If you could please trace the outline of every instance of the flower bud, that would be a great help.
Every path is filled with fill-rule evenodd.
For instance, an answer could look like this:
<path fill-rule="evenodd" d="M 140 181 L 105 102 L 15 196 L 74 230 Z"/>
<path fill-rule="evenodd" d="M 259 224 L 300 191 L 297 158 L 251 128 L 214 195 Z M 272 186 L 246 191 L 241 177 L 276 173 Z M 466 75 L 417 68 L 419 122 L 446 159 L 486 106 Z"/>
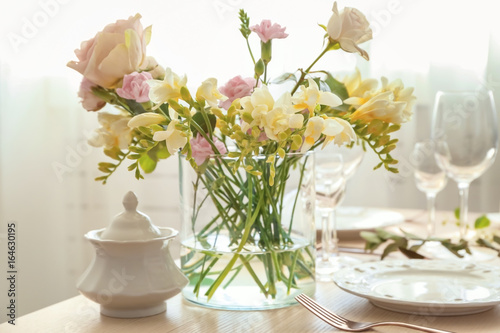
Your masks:
<path fill-rule="evenodd" d="M 267 64 L 271 61 L 272 55 L 272 40 L 269 40 L 269 41 L 265 43 L 261 41 L 261 59 L 265 62 L 263 63 Z"/>
<path fill-rule="evenodd" d="M 256 77 L 259 77 L 264 73 L 265 67 L 264 63 L 262 59 L 260 59 L 256 62 L 255 67 L 255 71 Z"/>

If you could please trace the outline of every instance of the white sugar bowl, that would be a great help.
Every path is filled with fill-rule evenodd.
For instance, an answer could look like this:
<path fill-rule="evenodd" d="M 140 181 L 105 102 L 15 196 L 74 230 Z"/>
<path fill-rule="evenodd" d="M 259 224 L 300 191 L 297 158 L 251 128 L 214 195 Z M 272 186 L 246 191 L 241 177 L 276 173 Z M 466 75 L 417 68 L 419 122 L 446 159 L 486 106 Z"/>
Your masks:
<path fill-rule="evenodd" d="M 125 196 L 123 202 L 125 211 L 116 216 L 108 228 L 90 231 L 85 236 L 95 248 L 96 252 L 95 258 L 78 282 L 77 288 L 86 297 L 100 304 L 101 313 L 106 316 L 124 318 L 130 318 L 150 316 L 166 311 L 166 300 L 179 293 L 188 281 L 176 265 L 169 252 L 169 241 L 178 235 L 177 230 L 171 228 L 154 226 L 146 215 L 136 210 L 138 203 L 136 195 L 132 192 L 128 192 Z"/>

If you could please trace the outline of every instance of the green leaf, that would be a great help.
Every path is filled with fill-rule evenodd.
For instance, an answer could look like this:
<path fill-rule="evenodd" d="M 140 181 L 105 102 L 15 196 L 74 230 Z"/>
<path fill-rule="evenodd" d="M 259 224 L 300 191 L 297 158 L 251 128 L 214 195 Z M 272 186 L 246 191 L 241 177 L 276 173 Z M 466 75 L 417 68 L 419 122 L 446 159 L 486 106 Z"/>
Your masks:
<path fill-rule="evenodd" d="M 342 100 L 349 98 L 349 95 L 346 88 L 344 84 L 334 78 L 330 73 L 326 72 L 323 72 L 327 74 L 326 75 L 325 83 L 329 86 L 331 92 L 335 94 Z"/>
<path fill-rule="evenodd" d="M 205 113 L 205 114 L 208 118 L 210 126 L 207 123 L 203 114 L 201 113 L 205 111 L 199 111 L 195 113 L 196 114 L 192 117 L 192 121 L 196 122 L 201 128 L 205 133 L 209 133 L 209 128 L 214 129 L 216 124 L 216 120 L 217 120 L 216 116 L 210 113 Z M 198 132 L 196 128 L 192 125 L 190 127 L 194 137 L 195 137 Z"/>
<path fill-rule="evenodd" d="M 136 115 L 146 112 L 143 106 L 139 103 L 134 100 L 128 99 L 124 99 L 125 103 L 129 106 L 130 110 Z"/>
<path fill-rule="evenodd" d="M 475 220 L 474 228 L 476 229 L 480 229 L 484 228 L 489 227 L 491 222 L 490 221 L 486 216 L 487 215 L 483 215 L 481 216 Z"/>
<path fill-rule="evenodd" d="M 123 154 L 119 148 L 118 147 L 114 147 L 109 149 L 104 149 L 104 154 L 109 157 L 115 160 L 120 160 L 120 156 L 123 155 Z"/>
<path fill-rule="evenodd" d="M 454 211 L 454 215 L 457 220 L 461 219 L 460 218 L 460 208 L 456 208 Z"/>
<path fill-rule="evenodd" d="M 152 158 L 151 158 L 149 154 L 145 154 L 141 156 L 138 161 L 141 168 L 145 173 L 150 173 L 154 171 L 156 167 L 157 163 L 157 161 Z"/>
<path fill-rule="evenodd" d="M 318 26 L 319 26 L 326 32 L 327 31 L 327 27 L 326 26 L 322 24 L 318 24 Z"/>
<path fill-rule="evenodd" d="M 404 248 L 399 248 L 400 251 L 407 257 L 411 259 L 425 259 L 425 257 L 418 253 L 408 249 Z"/>
<path fill-rule="evenodd" d="M 381 257 L 382 260 L 386 257 L 392 252 L 397 251 L 399 248 L 398 244 L 394 243 L 392 243 L 388 245 L 384 250 Z"/>

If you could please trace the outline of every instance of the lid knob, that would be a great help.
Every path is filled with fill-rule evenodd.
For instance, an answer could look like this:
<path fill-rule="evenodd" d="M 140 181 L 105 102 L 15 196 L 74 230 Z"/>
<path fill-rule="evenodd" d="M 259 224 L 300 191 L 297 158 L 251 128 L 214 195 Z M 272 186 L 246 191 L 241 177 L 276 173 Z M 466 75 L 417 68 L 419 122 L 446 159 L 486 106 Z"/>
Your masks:
<path fill-rule="evenodd" d="M 155 239 L 153 238 L 161 237 L 161 233 L 159 229 L 151 223 L 151 221 L 149 217 L 141 212 L 136 210 L 138 205 L 138 199 L 134 192 L 130 191 L 124 195 L 123 202 L 122 201 L 125 211 L 117 215 L 108 227 L 108 228 L 103 231 L 101 235 L 101 239 L 125 241 L 144 240 Z"/>

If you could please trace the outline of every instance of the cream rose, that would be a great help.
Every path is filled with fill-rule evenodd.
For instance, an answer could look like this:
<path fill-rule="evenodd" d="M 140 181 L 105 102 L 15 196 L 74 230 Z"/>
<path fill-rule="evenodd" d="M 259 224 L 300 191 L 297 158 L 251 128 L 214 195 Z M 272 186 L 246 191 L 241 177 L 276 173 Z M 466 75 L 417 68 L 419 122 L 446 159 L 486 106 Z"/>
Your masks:
<path fill-rule="evenodd" d="M 80 49 L 74 50 L 79 61 L 70 61 L 67 65 L 80 73 L 86 78 L 95 84 L 107 88 L 116 88 L 123 76 L 139 70 L 145 58 L 146 52 L 146 46 L 149 42 L 151 34 L 151 25 L 144 30 L 140 21 L 141 16 L 138 14 L 126 20 L 119 20 L 115 23 L 107 25 L 101 32 L 97 33 L 95 37 L 82 43 Z"/>
<path fill-rule="evenodd" d="M 340 44 L 340 46 L 344 51 L 352 53 L 358 53 L 367 60 L 369 60 L 368 52 L 362 49 L 357 45 L 372 39 L 372 31 L 366 18 L 363 13 L 356 9 L 355 8 L 345 7 L 343 11 L 339 14 L 337 7 L 337 3 L 335 2 L 332 10 L 333 14 L 328 23 L 327 32 L 331 40 Z"/>

